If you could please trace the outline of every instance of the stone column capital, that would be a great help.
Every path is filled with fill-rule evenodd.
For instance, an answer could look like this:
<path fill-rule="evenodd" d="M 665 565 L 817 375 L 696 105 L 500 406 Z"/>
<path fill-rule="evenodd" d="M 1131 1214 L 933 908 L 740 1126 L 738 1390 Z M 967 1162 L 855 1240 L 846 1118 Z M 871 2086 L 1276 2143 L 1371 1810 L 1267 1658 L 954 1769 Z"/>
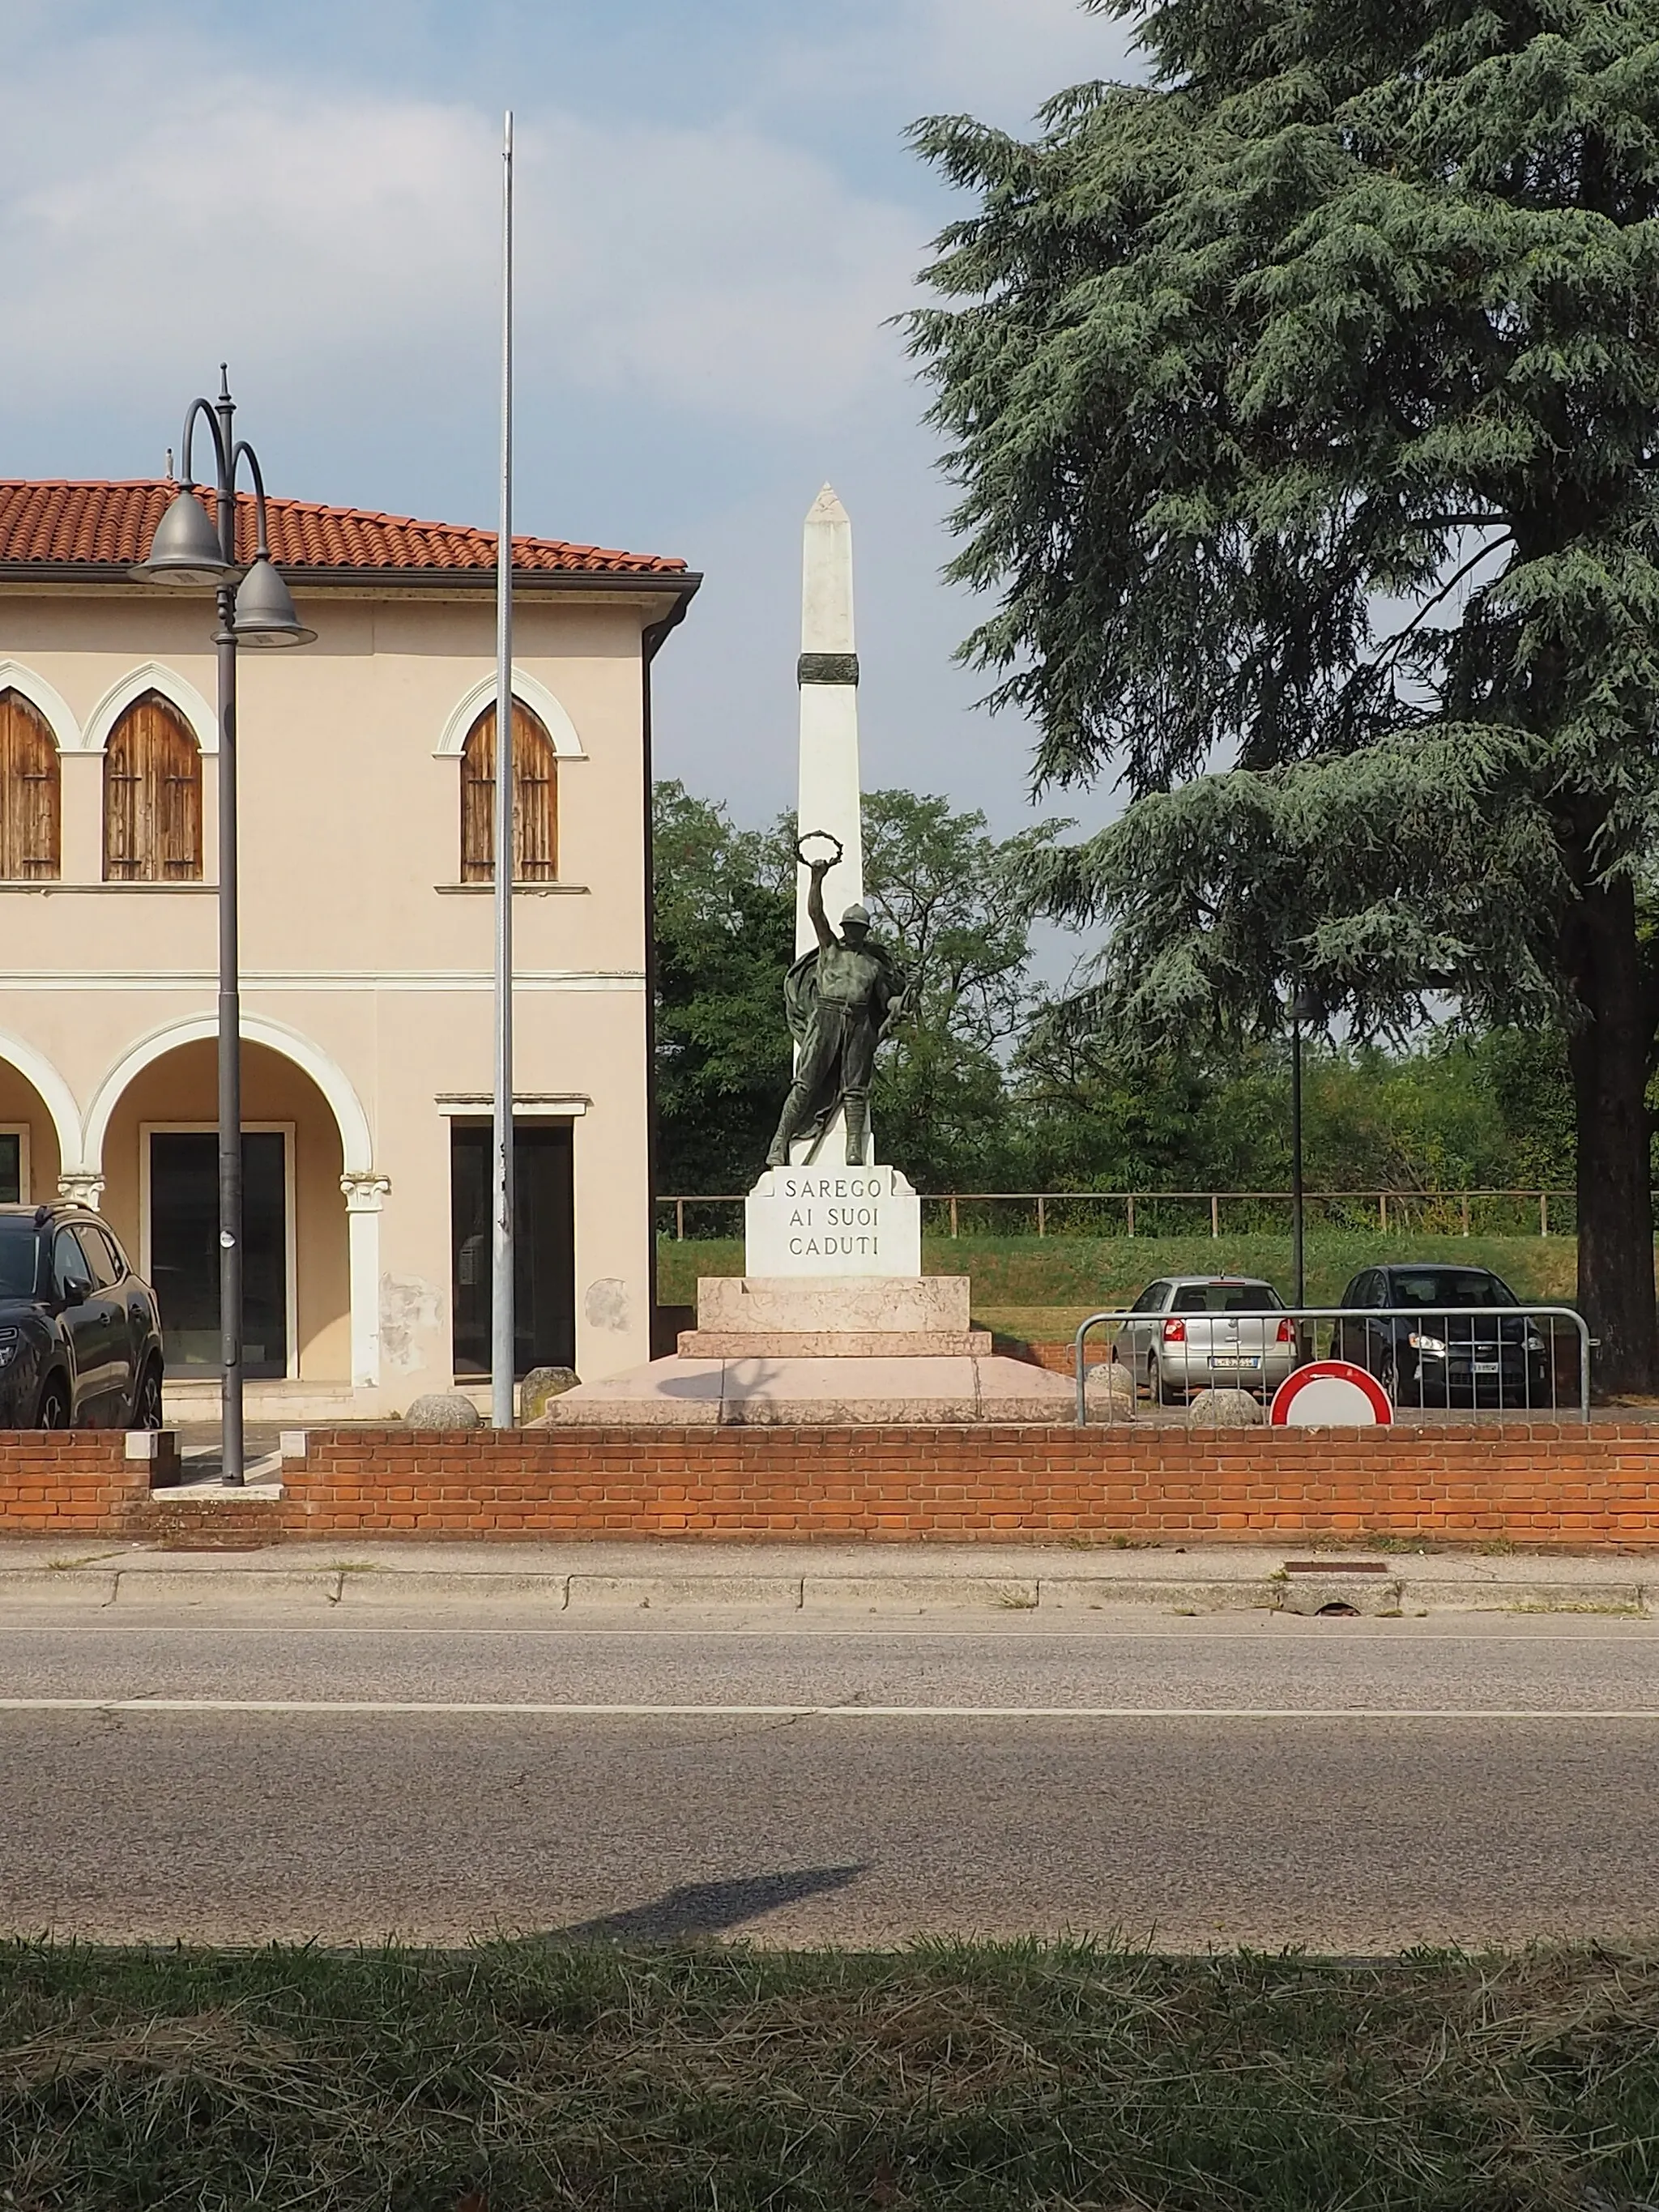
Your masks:
<path fill-rule="evenodd" d="M 58 1197 L 95 1211 L 99 1206 L 106 1181 L 101 1172 L 70 1170 L 59 1173 L 58 1184 Z"/>
<path fill-rule="evenodd" d="M 379 1212 L 392 1187 L 389 1176 L 372 1171 L 359 1171 L 342 1176 L 340 1184 L 349 1213 Z"/>

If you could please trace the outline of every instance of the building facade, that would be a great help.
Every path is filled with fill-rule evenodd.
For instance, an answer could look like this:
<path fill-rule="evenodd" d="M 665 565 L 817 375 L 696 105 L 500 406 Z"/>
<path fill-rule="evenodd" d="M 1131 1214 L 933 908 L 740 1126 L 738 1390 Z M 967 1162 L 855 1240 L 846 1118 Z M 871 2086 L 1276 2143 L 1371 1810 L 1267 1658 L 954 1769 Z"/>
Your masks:
<path fill-rule="evenodd" d="M 248 1376 L 276 1405 L 392 1414 L 423 1391 L 477 1382 L 489 1364 L 489 1134 L 492 1059 L 495 542 L 486 532 L 272 499 L 270 548 L 319 640 L 303 651 L 240 656 L 238 720 Z M 0 483 L 0 1198 L 71 1194 L 100 1205 L 160 1294 L 175 1406 L 216 1387 L 216 728 L 212 598 L 131 582 L 173 485 Z M 520 1366 L 568 1364 L 596 1380 L 649 1357 L 653 1293 L 648 964 L 650 665 L 698 585 L 680 562 L 524 538 L 515 542 L 515 1091 Z M 239 550 L 252 550 L 252 516 L 238 507 Z"/>

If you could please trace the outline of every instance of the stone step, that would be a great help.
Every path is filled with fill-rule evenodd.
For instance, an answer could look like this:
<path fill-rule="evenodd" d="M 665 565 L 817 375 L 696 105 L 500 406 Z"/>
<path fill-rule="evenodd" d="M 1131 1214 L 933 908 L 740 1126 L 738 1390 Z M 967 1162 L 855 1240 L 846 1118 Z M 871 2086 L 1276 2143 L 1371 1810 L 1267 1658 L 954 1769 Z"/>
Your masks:
<path fill-rule="evenodd" d="M 538 1425 L 696 1425 L 799 1427 L 1071 1422 L 1075 1418 L 1073 1391 L 1064 1380 L 1022 1363 L 999 1358 L 767 1358 L 745 1355 L 736 1359 L 672 1358 L 574 1390 L 550 1402 Z"/>
<path fill-rule="evenodd" d="M 866 1278 L 748 1276 L 699 1279 L 697 1319 L 699 1333 L 751 1336 L 756 1334 L 959 1335 L 970 1332 L 970 1279 L 964 1277 Z"/>

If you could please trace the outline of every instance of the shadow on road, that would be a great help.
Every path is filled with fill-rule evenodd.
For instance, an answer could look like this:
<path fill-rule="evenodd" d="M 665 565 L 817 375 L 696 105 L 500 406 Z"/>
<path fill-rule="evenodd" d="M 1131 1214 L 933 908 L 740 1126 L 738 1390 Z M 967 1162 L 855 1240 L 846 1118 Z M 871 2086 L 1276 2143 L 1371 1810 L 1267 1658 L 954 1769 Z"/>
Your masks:
<path fill-rule="evenodd" d="M 562 1940 L 580 1942 L 655 1942 L 680 1941 L 726 1931 L 779 1907 L 848 1886 L 868 1869 L 862 1865 L 802 1869 L 681 1886 L 650 1902 L 588 1921 L 567 1925 L 552 1932 Z"/>

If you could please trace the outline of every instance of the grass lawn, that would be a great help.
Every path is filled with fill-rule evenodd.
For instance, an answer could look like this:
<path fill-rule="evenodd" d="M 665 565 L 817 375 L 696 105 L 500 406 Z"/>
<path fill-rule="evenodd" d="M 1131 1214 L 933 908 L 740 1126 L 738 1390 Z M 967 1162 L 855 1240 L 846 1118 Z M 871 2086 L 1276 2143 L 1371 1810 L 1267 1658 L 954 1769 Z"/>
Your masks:
<path fill-rule="evenodd" d="M 25 2212 L 193 2212 L 258 2206 L 273 2212 L 1625 2212 L 1659 2184 L 1659 1963 L 1595 1950 L 1487 1959 L 1421 1955 L 1366 1965 L 1247 1956 L 1176 1960 L 1066 1948 L 927 1948 L 890 1956 L 709 1950 L 677 1955 L 531 1943 L 460 1955 L 135 1953 L 16 1947 L 0 1954 L 0 2204 Z"/>
<path fill-rule="evenodd" d="M 1156 1276 L 1173 1272 L 1257 1275 L 1273 1283 L 1287 1300 L 1292 1285 L 1289 1236 L 1193 1237 L 1173 1238 L 994 1237 L 977 1234 L 924 1240 L 924 1269 L 928 1273 L 967 1273 L 972 1278 L 974 1313 L 982 1325 L 1036 1341 L 1068 1336 L 1090 1311 L 1128 1304 Z M 1576 1281 L 1577 1243 L 1572 1237 L 1382 1237 L 1379 1232 L 1324 1232 L 1310 1235 L 1307 1249 L 1309 1302 L 1333 1304 L 1360 1267 L 1384 1260 L 1437 1260 L 1492 1267 L 1520 1296 L 1553 1303 L 1571 1303 Z M 694 1304 L 697 1276 L 742 1274 L 744 1250 L 740 1239 L 687 1241 L 659 1240 L 659 1296 L 665 1304 Z"/>

